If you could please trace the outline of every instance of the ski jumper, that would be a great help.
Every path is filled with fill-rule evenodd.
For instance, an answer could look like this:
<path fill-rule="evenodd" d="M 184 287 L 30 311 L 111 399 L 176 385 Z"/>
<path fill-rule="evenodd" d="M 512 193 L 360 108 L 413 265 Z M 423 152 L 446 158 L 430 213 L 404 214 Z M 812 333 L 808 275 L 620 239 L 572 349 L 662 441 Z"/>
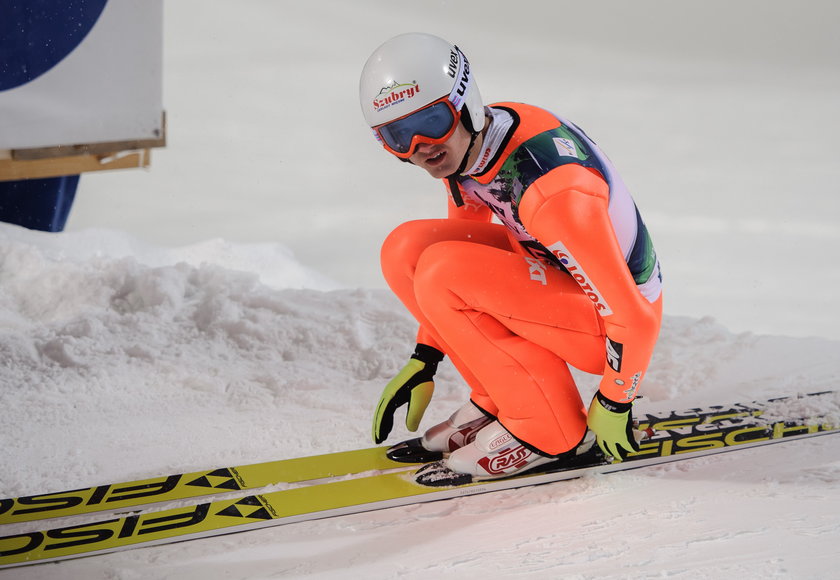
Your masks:
<path fill-rule="evenodd" d="M 600 391 L 613 402 L 633 401 L 647 369 L 661 323 L 661 274 L 649 234 L 625 185 L 601 150 L 578 127 L 540 108 L 516 103 L 498 103 L 485 110 L 491 118 L 477 163 L 464 174 L 444 180 L 450 193 L 448 218 L 411 221 L 396 228 L 383 243 L 381 258 L 385 280 L 419 323 L 418 341 L 445 352 L 471 388 L 471 402 L 495 418 L 522 443 L 547 455 L 559 455 L 577 446 L 586 432 L 586 411 L 568 366 L 601 376 Z"/>

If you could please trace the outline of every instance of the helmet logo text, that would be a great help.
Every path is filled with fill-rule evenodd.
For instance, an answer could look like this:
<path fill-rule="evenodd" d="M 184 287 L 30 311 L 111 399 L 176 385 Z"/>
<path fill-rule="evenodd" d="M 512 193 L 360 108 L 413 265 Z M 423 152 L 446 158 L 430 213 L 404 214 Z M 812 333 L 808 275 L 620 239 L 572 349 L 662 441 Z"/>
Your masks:
<path fill-rule="evenodd" d="M 465 59 L 464 59 L 462 75 L 460 81 L 460 85 L 457 91 L 457 94 L 462 97 L 464 96 L 468 85 L 470 73 L 469 62 Z"/>
<path fill-rule="evenodd" d="M 450 60 L 448 64 L 447 74 L 454 80 L 448 99 L 452 102 L 456 109 L 460 111 L 464 101 L 471 80 L 469 63 L 465 55 L 455 45 L 450 51 Z"/>
<path fill-rule="evenodd" d="M 420 92 L 419 84 L 415 81 L 408 83 L 398 83 L 394 80 L 391 84 L 382 88 L 377 96 L 373 99 L 372 104 L 377 112 L 381 111 L 389 107 L 403 102 L 413 97 Z"/>
<path fill-rule="evenodd" d="M 448 74 L 451 78 L 455 78 L 457 74 L 458 64 L 458 55 L 454 50 L 450 50 L 450 60 L 448 66 Z"/>

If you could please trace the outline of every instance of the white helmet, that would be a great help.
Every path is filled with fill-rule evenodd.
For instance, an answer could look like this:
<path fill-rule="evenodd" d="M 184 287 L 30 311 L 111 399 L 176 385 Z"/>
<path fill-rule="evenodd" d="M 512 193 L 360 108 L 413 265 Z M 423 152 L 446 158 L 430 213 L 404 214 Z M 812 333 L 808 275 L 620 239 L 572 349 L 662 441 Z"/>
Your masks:
<path fill-rule="evenodd" d="M 485 115 L 482 100 L 467 59 L 458 47 L 436 36 L 423 33 L 408 33 L 391 38 L 376 49 L 366 62 L 360 78 L 360 101 L 366 122 L 372 129 L 403 117 L 445 97 L 451 102 L 455 110 L 459 112 L 467 128 L 474 134 L 484 129 Z"/>

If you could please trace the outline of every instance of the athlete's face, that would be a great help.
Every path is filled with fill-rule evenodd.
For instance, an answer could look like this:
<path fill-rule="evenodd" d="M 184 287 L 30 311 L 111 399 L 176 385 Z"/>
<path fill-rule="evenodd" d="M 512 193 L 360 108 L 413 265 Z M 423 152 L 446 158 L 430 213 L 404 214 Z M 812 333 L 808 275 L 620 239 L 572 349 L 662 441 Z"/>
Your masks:
<path fill-rule="evenodd" d="M 410 161 L 415 165 L 424 169 L 434 178 L 443 178 L 453 173 L 458 169 L 470 143 L 470 132 L 459 122 L 455 131 L 448 140 L 440 144 L 433 144 L 423 143 L 419 144 L 414 154 L 410 157 Z"/>

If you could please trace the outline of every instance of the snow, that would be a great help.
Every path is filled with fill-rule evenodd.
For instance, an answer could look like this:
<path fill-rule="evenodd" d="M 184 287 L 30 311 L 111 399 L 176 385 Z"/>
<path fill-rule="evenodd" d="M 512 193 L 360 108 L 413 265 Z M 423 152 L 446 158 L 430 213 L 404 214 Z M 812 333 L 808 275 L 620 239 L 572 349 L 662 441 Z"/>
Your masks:
<path fill-rule="evenodd" d="M 441 215 L 444 197 L 440 185 L 378 151 L 361 120 L 354 90 L 366 54 L 388 36 L 409 29 L 429 30 L 458 41 L 471 57 L 486 100 L 516 99 L 549 106 L 580 124 L 604 147 L 635 192 L 663 262 L 666 285 L 666 318 L 639 408 L 655 411 L 835 389 L 840 374 L 836 251 L 840 237 L 837 40 L 831 31 L 837 10 L 831 3 L 714 2 L 676 7 L 651 2 L 538 5 L 554 18 L 501 23 L 507 5 L 436 2 L 420 6 L 320 0 L 314 3 L 230 2 L 213 4 L 181 0 L 166 4 L 166 96 L 171 142 L 154 156 L 151 170 L 84 176 L 67 233 L 49 235 L 0 224 L 0 436 L 0 497 L 17 496 L 213 467 L 368 446 L 371 412 L 383 385 L 401 367 L 413 346 L 415 325 L 380 281 L 376 248 L 389 229 L 407 218 Z M 836 577 L 836 547 L 840 532 L 840 439 L 828 436 L 624 473 L 300 524 L 59 563 L 0 571 L 0 579 L 419 578 L 560 578 Z M 443 419 L 465 399 L 465 387 L 446 362 L 438 372 L 437 391 L 421 429 Z M 582 394 L 591 396 L 597 379 L 578 373 Z M 392 442 L 412 435 L 398 425 Z"/>

